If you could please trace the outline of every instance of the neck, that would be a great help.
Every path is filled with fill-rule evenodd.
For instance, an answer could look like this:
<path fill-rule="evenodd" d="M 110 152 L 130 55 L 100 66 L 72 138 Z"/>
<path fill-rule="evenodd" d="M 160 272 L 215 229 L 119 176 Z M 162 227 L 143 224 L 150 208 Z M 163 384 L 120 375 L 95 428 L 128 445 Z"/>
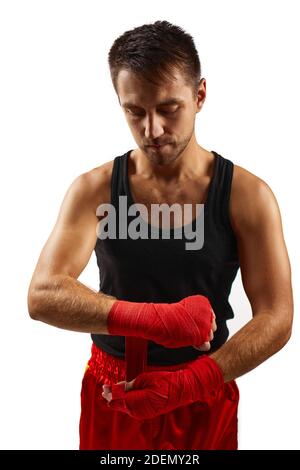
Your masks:
<path fill-rule="evenodd" d="M 178 154 L 170 155 L 168 161 L 167 159 L 168 155 L 165 156 L 166 160 L 166 163 L 157 163 L 145 153 L 139 149 L 133 151 L 131 154 L 132 163 L 134 167 L 133 172 L 138 175 L 142 175 L 146 178 L 165 181 L 183 181 L 196 175 L 201 175 L 206 174 L 208 162 L 208 152 L 204 149 L 192 138 L 184 149 L 180 152 Z"/>

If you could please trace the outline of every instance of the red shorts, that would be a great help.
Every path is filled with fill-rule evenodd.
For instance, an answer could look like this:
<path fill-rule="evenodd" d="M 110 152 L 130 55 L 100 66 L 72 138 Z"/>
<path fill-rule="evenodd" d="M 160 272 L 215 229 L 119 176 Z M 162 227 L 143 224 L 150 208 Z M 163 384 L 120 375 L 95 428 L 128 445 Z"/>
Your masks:
<path fill-rule="evenodd" d="M 102 385 L 115 383 L 125 379 L 125 360 L 108 354 L 93 344 L 91 357 L 88 362 L 82 382 L 81 398 L 80 435 L 80 450 L 159 450 L 163 449 L 176 450 L 236 450 L 238 446 L 237 434 L 239 391 L 235 381 L 226 382 L 224 389 L 210 405 L 198 402 L 179 407 L 171 412 L 150 419 L 140 420 L 133 418 L 125 413 L 111 409 L 107 405 L 106 399 L 102 397 Z M 165 370 L 178 370 L 187 362 L 170 366 L 159 366 L 147 365 L 146 371 Z"/>

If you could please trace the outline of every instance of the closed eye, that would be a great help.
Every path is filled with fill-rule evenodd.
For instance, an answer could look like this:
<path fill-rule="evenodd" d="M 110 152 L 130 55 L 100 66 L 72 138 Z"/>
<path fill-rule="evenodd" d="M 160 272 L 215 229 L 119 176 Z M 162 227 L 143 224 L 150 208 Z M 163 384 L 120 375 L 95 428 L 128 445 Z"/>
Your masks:
<path fill-rule="evenodd" d="M 164 114 L 175 114 L 173 113 L 177 112 L 178 108 L 174 109 L 176 110 L 161 110 L 160 112 Z"/>
<path fill-rule="evenodd" d="M 137 116 L 141 117 L 145 114 L 143 112 L 139 112 L 129 108 L 128 107 L 125 111 L 129 114 L 133 116 Z M 160 110 L 157 112 L 161 112 L 159 113 L 167 115 L 169 114 L 173 114 L 177 112 L 178 108 L 178 107 L 174 110 Z"/>

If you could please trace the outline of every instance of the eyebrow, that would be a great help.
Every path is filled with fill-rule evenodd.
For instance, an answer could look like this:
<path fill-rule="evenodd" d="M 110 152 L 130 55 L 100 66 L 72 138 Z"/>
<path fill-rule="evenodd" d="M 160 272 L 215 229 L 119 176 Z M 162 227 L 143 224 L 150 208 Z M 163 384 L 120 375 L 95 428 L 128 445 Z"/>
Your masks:
<path fill-rule="evenodd" d="M 176 98 L 172 98 L 163 101 L 159 103 L 158 104 L 157 106 L 169 105 L 176 104 L 182 104 L 184 101 L 181 99 Z M 129 102 L 125 102 L 120 106 L 125 107 L 141 107 L 133 103 Z"/>

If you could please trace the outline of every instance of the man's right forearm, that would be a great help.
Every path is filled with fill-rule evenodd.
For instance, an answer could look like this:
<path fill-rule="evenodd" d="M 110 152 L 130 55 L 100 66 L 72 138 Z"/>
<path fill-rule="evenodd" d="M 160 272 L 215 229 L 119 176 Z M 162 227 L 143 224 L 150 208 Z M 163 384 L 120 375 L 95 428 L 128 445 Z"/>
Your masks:
<path fill-rule="evenodd" d="M 212 329 L 213 313 L 209 300 L 201 295 L 191 295 L 178 302 L 168 303 L 134 302 L 115 298 L 93 290 L 69 275 L 60 275 L 53 275 L 42 281 L 36 281 L 33 277 L 28 294 L 28 309 L 31 317 L 57 327 L 74 331 L 121 336 L 135 336 L 156 342 L 166 347 L 173 348 L 191 345 L 200 346 L 211 340 L 209 338 Z"/>
<path fill-rule="evenodd" d="M 110 309 L 117 299 L 114 297 L 93 290 L 83 284 L 79 281 L 67 275 L 56 275 L 51 277 L 46 281 L 35 287 L 30 287 L 28 294 L 28 308 L 31 318 L 44 322 L 57 327 L 73 331 L 104 334 L 109 334 L 107 328 L 107 319 Z"/>

